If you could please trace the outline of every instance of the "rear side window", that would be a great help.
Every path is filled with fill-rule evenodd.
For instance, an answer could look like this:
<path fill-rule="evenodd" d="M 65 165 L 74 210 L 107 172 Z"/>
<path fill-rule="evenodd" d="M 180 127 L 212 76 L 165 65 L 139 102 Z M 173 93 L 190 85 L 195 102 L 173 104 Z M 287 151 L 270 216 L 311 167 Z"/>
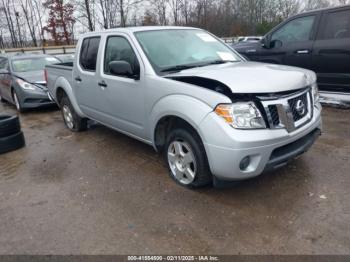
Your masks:
<path fill-rule="evenodd" d="M 84 39 L 82 45 L 80 55 L 80 64 L 83 69 L 89 71 L 96 71 L 96 65 L 98 52 L 100 40 L 100 37 L 91 37 L 93 38 L 88 38 Z"/>
<path fill-rule="evenodd" d="M 324 18 L 324 30 L 321 29 L 321 34 L 320 39 L 335 39 L 350 38 L 350 10 L 346 10 L 344 11 L 334 12 L 326 14 Z"/>

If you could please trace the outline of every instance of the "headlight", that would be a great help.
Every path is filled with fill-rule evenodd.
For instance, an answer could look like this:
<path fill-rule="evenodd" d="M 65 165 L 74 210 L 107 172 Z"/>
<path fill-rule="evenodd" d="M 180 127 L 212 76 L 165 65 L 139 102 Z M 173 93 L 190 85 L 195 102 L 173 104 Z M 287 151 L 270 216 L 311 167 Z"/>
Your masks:
<path fill-rule="evenodd" d="M 265 122 L 260 112 L 253 102 L 248 102 L 244 103 L 222 104 L 217 106 L 215 110 L 216 114 L 223 118 L 223 119 L 233 127 L 237 129 L 261 129 L 266 128 Z"/>
<path fill-rule="evenodd" d="M 314 83 L 312 86 L 312 94 L 314 102 L 314 104 L 317 104 L 319 101 L 320 96 L 319 95 L 319 91 L 317 83 Z"/>
<path fill-rule="evenodd" d="M 22 88 L 26 90 L 36 90 L 36 87 L 33 85 L 20 79 L 17 79 L 16 81 L 18 85 Z"/>

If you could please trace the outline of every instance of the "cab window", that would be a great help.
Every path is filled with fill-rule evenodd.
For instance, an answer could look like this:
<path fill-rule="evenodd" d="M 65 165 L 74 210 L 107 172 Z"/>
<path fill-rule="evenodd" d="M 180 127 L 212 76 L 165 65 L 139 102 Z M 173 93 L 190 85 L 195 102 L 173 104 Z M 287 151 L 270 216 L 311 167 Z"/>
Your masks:
<path fill-rule="evenodd" d="M 272 41 L 277 40 L 278 40 L 284 43 L 289 42 L 293 42 L 306 41 L 310 40 L 313 26 L 315 20 L 315 16 L 305 16 L 307 17 L 303 17 L 297 18 L 289 22 L 276 31 L 272 36 Z"/>
<path fill-rule="evenodd" d="M 107 74 L 111 74 L 109 66 L 110 62 L 115 61 L 124 61 L 129 63 L 132 69 L 135 74 L 139 74 L 140 68 L 139 63 L 133 49 L 128 41 L 128 40 L 123 37 L 119 36 L 112 36 L 107 39 L 105 55 L 104 64 L 104 73 Z"/>
<path fill-rule="evenodd" d="M 96 65 L 98 52 L 100 40 L 100 37 L 93 37 L 89 38 L 84 39 L 81 47 L 80 56 L 80 66 L 81 66 L 83 70 L 95 72 L 96 70 Z"/>

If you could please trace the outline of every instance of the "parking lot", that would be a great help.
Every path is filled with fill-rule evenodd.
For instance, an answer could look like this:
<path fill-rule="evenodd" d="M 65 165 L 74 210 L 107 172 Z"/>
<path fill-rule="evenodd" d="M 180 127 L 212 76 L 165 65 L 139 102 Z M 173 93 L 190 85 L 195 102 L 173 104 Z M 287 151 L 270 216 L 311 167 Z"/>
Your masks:
<path fill-rule="evenodd" d="M 73 134 L 65 128 L 59 111 L 52 109 L 25 113 L 20 117 L 27 144 L 26 148 L 0 156 L 0 254 L 228 254 L 350 254 L 349 224 L 350 220 L 350 124 L 349 111 L 329 108 L 323 110 L 324 134 L 307 154 L 278 171 L 222 189 L 212 188 L 190 191 L 175 184 L 169 177 L 161 158 L 150 147 L 102 126 L 92 125 L 88 132 Z M 0 112 L 15 113 L 13 106 L 1 104 Z"/>

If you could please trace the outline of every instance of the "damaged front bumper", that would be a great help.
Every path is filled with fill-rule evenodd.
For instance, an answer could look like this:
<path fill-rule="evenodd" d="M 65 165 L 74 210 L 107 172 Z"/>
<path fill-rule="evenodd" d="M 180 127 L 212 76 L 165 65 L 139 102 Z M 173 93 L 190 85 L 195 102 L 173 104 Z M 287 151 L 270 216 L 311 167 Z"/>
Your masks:
<path fill-rule="evenodd" d="M 221 180 L 236 181 L 243 180 L 258 176 L 265 171 L 278 168 L 284 165 L 308 150 L 320 134 L 322 129 L 321 108 L 315 108 L 313 117 L 309 123 L 289 133 L 284 129 L 245 130 L 237 130 L 224 123 L 215 113 L 209 114 L 200 125 L 201 134 L 205 147 L 211 171 L 216 178 Z M 246 161 L 249 157 L 249 163 L 242 168 L 242 161 Z"/>

